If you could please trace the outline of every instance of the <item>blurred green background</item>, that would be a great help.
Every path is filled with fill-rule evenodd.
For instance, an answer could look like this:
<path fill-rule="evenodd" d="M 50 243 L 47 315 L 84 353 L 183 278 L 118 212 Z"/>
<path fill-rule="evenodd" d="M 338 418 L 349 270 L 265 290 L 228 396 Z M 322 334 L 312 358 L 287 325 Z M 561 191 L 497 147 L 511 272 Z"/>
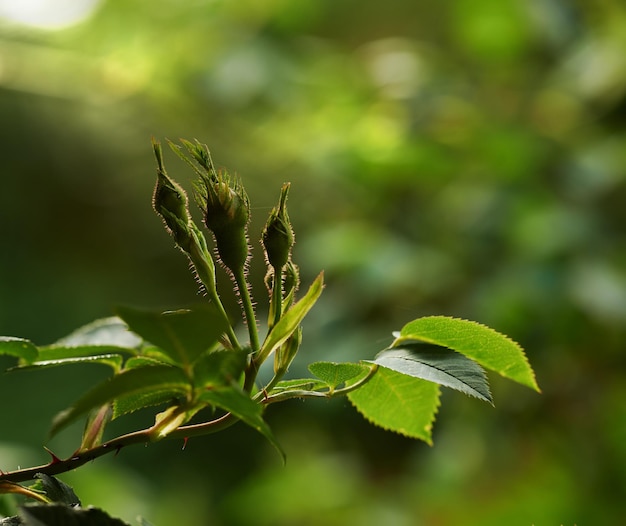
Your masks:
<path fill-rule="evenodd" d="M 100 506 L 132 523 L 139 514 L 156 524 L 225 525 L 529 525 L 618 524 L 623 520 L 626 474 L 626 5 L 620 0 L 475 0 L 358 2 L 353 0 L 194 0 L 85 0 L 38 2 L 2 0 L 0 8 L 0 333 L 49 343 L 93 319 L 111 315 L 116 304 L 172 308 L 198 301 L 197 286 L 150 206 L 155 173 L 149 138 L 197 138 L 211 147 L 215 163 L 241 175 L 253 203 L 254 295 L 260 307 L 266 302 L 258 236 L 283 181 L 291 181 L 290 214 L 298 235 L 295 256 L 307 284 L 324 268 L 328 287 L 305 323 L 304 348 L 290 373 L 300 376 L 310 361 L 370 358 L 391 341 L 390 333 L 420 315 L 443 314 L 474 319 L 507 334 L 525 346 L 544 395 L 492 377 L 496 409 L 456 393 L 445 393 L 431 447 L 371 427 L 344 401 L 293 403 L 271 409 L 267 416 L 289 457 L 287 467 L 257 433 L 238 425 L 222 435 L 195 439 L 187 445 L 166 442 L 104 458 L 62 478 L 76 488 L 84 503 Z M 0 377 L 0 470 L 45 462 L 44 443 L 66 455 L 76 448 L 80 426 L 47 443 L 50 418 L 107 372 L 78 368 L 66 371 L 6 374 Z M 189 188 L 193 173 L 168 151 L 168 172 Z M 120 431 L 151 421 L 148 414 L 114 425 Z"/>

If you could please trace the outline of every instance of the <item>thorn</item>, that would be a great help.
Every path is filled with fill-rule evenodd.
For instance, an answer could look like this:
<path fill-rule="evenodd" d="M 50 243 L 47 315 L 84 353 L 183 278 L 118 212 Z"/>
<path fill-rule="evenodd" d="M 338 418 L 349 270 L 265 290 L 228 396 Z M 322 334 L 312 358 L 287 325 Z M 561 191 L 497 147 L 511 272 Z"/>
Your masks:
<path fill-rule="evenodd" d="M 182 450 L 184 451 L 187 445 L 188 441 L 188 437 L 184 437 L 184 441 L 183 443 Z"/>
<path fill-rule="evenodd" d="M 52 451 L 45 446 L 42 447 L 51 455 L 52 459 L 50 463 L 50 465 L 56 464 L 60 462 L 62 462 L 62 460 L 55 455 Z"/>
<path fill-rule="evenodd" d="M 116 457 L 119 453 L 122 448 L 121 444 L 120 446 L 119 444 L 116 448 L 116 450 L 114 456 Z"/>

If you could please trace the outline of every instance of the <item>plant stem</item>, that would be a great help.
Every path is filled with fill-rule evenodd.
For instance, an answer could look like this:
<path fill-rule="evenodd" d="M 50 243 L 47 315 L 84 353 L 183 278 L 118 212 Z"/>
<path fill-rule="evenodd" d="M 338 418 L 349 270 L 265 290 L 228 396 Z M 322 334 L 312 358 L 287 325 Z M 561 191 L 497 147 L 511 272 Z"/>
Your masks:
<path fill-rule="evenodd" d="M 53 455 L 53 459 L 48 464 L 7 472 L 0 471 L 0 482 L 7 482 L 18 483 L 34 479 L 36 474 L 43 473 L 52 476 L 73 470 L 97 458 L 113 452 L 118 453 L 122 448 L 132 445 L 142 443 L 146 444 L 154 441 L 153 427 L 120 436 L 97 446 L 76 452 L 68 458 L 63 460 Z M 377 364 L 371 364 L 371 368 L 367 374 L 353 384 L 337 390 L 319 391 L 298 390 L 284 391 L 264 398 L 260 403 L 267 405 L 295 398 L 329 398 L 347 394 L 365 384 L 376 372 L 378 368 Z M 240 420 L 230 412 L 212 421 L 181 426 L 162 439 L 184 439 L 211 434 L 224 430 Z M 267 387 L 271 387 L 274 378 Z M 258 395 L 254 400 L 261 400 Z M 254 373 L 249 376 L 255 378 Z M 251 365 L 255 364 L 253 359 Z"/>
<path fill-rule="evenodd" d="M 0 471 L 0 482 L 4 481 L 17 483 L 34 479 L 36 474 L 43 473 L 52 476 L 73 470 L 97 458 L 113 452 L 117 453 L 126 446 L 143 443 L 147 444 L 152 441 L 151 436 L 152 428 L 130 433 L 108 441 L 98 446 L 81 451 L 78 451 L 68 458 L 63 460 L 53 456 L 53 460 L 47 464 L 34 467 L 7 472 Z M 240 420 L 232 414 L 228 413 L 219 418 L 205 423 L 182 426 L 163 438 L 168 439 L 187 439 L 191 437 L 211 434 L 228 428 Z"/>
<path fill-rule="evenodd" d="M 273 395 L 267 396 L 263 399 L 262 403 L 266 405 L 284 401 L 295 398 L 318 398 L 322 397 L 327 398 L 331 398 L 338 396 L 346 395 L 350 392 L 355 390 L 361 387 L 371 379 L 378 369 L 378 364 L 370 364 L 371 368 L 365 376 L 354 383 L 339 389 L 330 389 L 326 391 L 291 390 L 283 391 Z"/>
<path fill-rule="evenodd" d="M 190 260 L 197 273 L 198 278 L 204 286 L 209 299 L 215 306 L 220 314 L 226 322 L 226 330 L 227 336 L 234 349 L 242 349 L 219 296 L 217 292 L 215 280 L 215 268 L 202 234 L 199 232 L 194 231 L 194 241 L 188 254 Z"/>
<path fill-rule="evenodd" d="M 274 275 L 272 281 L 272 287 L 271 306 L 270 311 L 273 315 L 273 319 L 270 319 L 268 325 L 269 331 L 279 321 L 282 315 L 283 291 L 282 275 L 280 269 L 279 269 L 278 273 L 274 267 Z"/>
<path fill-rule="evenodd" d="M 248 284 L 246 279 L 244 267 L 240 267 L 233 271 L 233 275 L 238 288 L 244 312 L 245 319 L 249 334 L 250 340 L 250 346 L 253 353 L 258 351 L 260 347 L 259 339 L 258 335 L 257 322 Z"/>

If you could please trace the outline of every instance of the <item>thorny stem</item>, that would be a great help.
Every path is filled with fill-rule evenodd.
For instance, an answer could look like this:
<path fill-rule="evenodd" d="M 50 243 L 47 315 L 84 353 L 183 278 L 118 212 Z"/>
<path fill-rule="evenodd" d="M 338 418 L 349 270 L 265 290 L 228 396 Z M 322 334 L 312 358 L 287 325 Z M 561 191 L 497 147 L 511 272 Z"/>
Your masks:
<path fill-rule="evenodd" d="M 95 459 L 110 453 L 116 453 L 128 446 L 142 443 L 147 444 L 153 441 L 153 429 L 149 428 L 123 435 L 91 448 L 78 451 L 66 459 L 59 459 L 54 454 L 52 460 L 47 464 L 34 467 L 5 472 L 0 471 L 0 482 L 7 482 L 18 483 L 34 479 L 39 472 L 52 476 L 73 470 Z M 346 394 L 360 387 L 370 380 L 378 368 L 377 364 L 373 364 L 370 370 L 364 377 L 353 384 L 340 389 L 325 391 L 290 390 L 267 396 L 267 390 L 257 393 L 253 399 L 266 406 L 275 403 L 295 398 L 330 398 Z M 208 422 L 182 426 L 167 435 L 164 439 L 187 439 L 192 437 L 212 434 L 223 430 L 238 422 L 239 418 L 230 412 L 216 419 Z"/>
<path fill-rule="evenodd" d="M 245 274 L 245 269 L 242 267 L 237 269 L 233 272 L 234 278 L 238 288 L 243 307 L 246 324 L 247 325 L 250 339 L 250 346 L 253 353 L 257 352 L 260 347 L 256 318 L 254 308 Z"/>
<path fill-rule="evenodd" d="M 6 472 L 0 471 L 0 482 L 4 481 L 17 483 L 34 479 L 39 472 L 52 476 L 73 470 L 89 462 L 112 452 L 116 453 L 126 446 L 142 443 L 146 444 L 152 441 L 151 436 L 152 428 L 126 434 L 89 449 L 78 451 L 66 459 L 62 460 L 53 455 L 52 461 L 47 464 L 29 468 Z M 235 424 L 239 419 L 228 412 L 220 418 L 207 422 L 179 427 L 164 438 L 169 439 L 186 439 L 196 436 L 207 435 L 221 431 Z"/>

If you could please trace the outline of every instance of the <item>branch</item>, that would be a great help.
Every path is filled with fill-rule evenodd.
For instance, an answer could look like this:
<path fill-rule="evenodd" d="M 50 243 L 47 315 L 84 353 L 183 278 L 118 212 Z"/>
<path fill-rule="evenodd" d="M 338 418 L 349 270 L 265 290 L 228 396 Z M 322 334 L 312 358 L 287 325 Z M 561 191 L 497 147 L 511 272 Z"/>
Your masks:
<path fill-rule="evenodd" d="M 48 450 L 52 457 L 51 461 L 47 464 L 34 467 L 5 472 L 0 471 L 0 482 L 12 482 L 16 483 L 33 480 L 38 473 L 42 473 L 52 476 L 73 470 L 97 458 L 110 453 L 118 453 L 123 447 L 142 443 L 146 444 L 153 441 L 152 428 L 130 433 L 113 439 L 95 447 L 76 452 L 66 459 L 60 459 Z M 211 434 L 222 430 L 236 423 L 239 419 L 228 412 L 218 419 L 198 424 L 194 424 L 180 427 L 165 437 L 165 439 L 187 439 L 192 437 Z"/>

